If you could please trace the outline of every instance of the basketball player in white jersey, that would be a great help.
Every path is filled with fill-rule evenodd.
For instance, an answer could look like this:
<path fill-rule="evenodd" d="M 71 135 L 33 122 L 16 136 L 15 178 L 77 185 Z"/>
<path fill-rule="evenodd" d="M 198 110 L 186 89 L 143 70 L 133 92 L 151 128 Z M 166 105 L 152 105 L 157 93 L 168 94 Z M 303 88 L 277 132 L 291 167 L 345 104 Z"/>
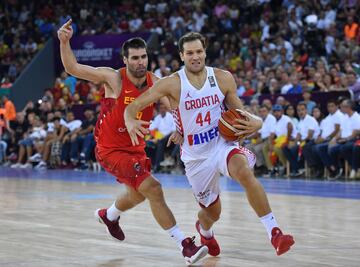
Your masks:
<path fill-rule="evenodd" d="M 253 153 L 234 142 L 227 142 L 219 135 L 218 123 L 225 106 L 229 109 L 237 109 L 250 119 L 247 121 L 238 120 L 239 124 L 234 126 L 239 130 L 238 135 L 249 134 L 254 132 L 261 128 L 262 123 L 260 119 L 248 113 L 244 113 L 242 104 L 236 93 L 236 84 L 232 76 L 229 72 L 205 66 L 206 50 L 204 37 L 198 33 L 189 33 L 180 38 L 179 43 L 180 56 L 185 65 L 183 69 L 167 77 L 160 80 L 127 107 L 124 114 L 126 126 L 134 145 L 138 143 L 138 134 L 141 138 L 147 131 L 144 126 L 149 123 L 135 119 L 137 112 L 164 96 L 169 97 L 177 125 L 177 129 L 184 139 L 181 158 L 185 165 L 186 174 L 195 196 L 201 207 L 196 224 L 196 228 L 200 235 L 202 244 L 208 246 L 210 255 L 215 256 L 220 253 L 220 248 L 214 236 L 212 225 L 219 219 L 221 211 L 219 180 L 220 174 L 227 175 L 241 184 L 245 190 L 249 202 L 266 228 L 270 240 L 276 251 L 277 256 L 287 252 L 294 243 L 293 237 L 282 233 L 270 208 L 267 197 L 262 186 L 255 177 L 252 170 L 256 160 Z"/>

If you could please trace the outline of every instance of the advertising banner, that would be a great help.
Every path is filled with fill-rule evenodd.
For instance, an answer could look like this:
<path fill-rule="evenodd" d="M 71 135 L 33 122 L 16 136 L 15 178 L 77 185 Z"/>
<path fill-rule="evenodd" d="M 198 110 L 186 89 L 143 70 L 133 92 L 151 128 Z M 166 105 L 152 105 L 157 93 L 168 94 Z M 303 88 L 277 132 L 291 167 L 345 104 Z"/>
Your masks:
<path fill-rule="evenodd" d="M 96 67 L 102 66 L 115 68 L 116 69 L 124 65 L 121 56 L 121 48 L 124 42 L 129 39 L 135 37 L 141 37 L 146 41 L 150 37 L 150 33 L 125 33 L 123 34 L 113 34 L 93 35 L 75 36 L 70 40 L 71 48 L 79 63 L 89 65 Z M 57 71 L 61 71 L 63 67 L 61 62 L 59 46 L 59 41 L 55 42 L 55 47 L 54 51 L 55 55 L 55 62 Z"/>

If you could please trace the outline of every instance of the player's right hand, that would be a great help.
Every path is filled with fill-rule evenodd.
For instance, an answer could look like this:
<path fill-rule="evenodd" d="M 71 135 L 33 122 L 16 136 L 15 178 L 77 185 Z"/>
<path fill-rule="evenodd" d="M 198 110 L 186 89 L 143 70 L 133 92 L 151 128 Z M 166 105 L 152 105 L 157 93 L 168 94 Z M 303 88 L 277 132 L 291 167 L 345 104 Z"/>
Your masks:
<path fill-rule="evenodd" d="M 72 19 L 69 19 L 57 32 L 60 42 L 64 43 L 68 42 L 71 38 L 73 34 L 73 30 L 71 25 L 72 21 Z"/>
<path fill-rule="evenodd" d="M 177 145 L 182 145 L 184 140 L 183 136 L 178 132 L 176 131 L 177 132 L 173 132 L 170 136 L 167 143 L 167 147 L 168 147 L 171 145 L 171 141 L 172 142 Z"/>
<path fill-rule="evenodd" d="M 131 141 L 133 146 L 138 145 L 139 145 L 138 136 L 142 138 L 144 138 L 145 135 L 149 133 L 149 130 L 142 126 L 147 126 L 151 123 L 150 122 L 141 120 L 134 119 L 130 119 L 125 121 L 127 131 L 128 131 Z"/>

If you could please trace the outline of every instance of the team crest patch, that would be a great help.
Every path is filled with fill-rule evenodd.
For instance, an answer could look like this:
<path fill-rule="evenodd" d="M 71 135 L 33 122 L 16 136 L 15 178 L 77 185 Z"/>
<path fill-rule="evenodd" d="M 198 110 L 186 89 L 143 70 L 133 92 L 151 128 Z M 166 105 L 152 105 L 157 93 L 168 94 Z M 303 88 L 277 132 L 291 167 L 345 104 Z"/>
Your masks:
<path fill-rule="evenodd" d="M 141 168 L 141 166 L 139 162 L 136 162 L 133 167 L 134 167 L 134 168 L 136 172 L 140 172 Z"/>
<path fill-rule="evenodd" d="M 213 76 L 210 76 L 208 77 L 210 84 L 211 87 L 215 87 L 216 86 L 215 81 Z"/>

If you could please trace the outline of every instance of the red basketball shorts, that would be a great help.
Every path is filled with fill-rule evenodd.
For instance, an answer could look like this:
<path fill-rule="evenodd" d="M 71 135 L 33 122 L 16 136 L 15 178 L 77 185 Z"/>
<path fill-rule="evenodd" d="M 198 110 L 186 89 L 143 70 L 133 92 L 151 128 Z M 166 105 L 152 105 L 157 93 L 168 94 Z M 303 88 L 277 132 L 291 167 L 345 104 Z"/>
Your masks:
<path fill-rule="evenodd" d="M 97 146 L 95 150 L 95 154 L 98 161 L 103 168 L 109 173 L 116 177 L 116 178 L 119 183 L 123 183 L 137 190 L 138 188 L 145 179 L 151 175 L 151 163 L 150 159 L 146 156 L 145 152 L 134 152 L 121 150 L 107 149 L 100 148 Z"/>

